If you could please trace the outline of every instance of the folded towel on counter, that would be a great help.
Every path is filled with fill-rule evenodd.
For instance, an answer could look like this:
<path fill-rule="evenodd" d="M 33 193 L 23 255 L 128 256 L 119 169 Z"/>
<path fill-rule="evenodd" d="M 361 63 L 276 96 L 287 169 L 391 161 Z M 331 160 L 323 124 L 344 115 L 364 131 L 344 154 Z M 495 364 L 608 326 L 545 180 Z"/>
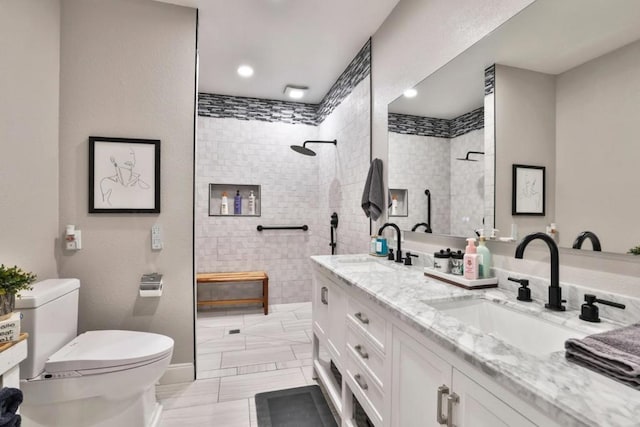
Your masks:
<path fill-rule="evenodd" d="M 570 339 L 565 342 L 566 356 L 567 360 L 579 363 L 597 371 L 634 387 L 640 389 L 640 323 L 606 332 L 588 336 L 583 339 Z"/>
<path fill-rule="evenodd" d="M 384 195 L 383 172 L 383 164 L 380 159 L 376 158 L 371 163 L 366 181 L 363 192 L 361 205 L 367 217 L 371 217 L 374 221 L 378 219 L 382 212 L 384 207 Z"/>

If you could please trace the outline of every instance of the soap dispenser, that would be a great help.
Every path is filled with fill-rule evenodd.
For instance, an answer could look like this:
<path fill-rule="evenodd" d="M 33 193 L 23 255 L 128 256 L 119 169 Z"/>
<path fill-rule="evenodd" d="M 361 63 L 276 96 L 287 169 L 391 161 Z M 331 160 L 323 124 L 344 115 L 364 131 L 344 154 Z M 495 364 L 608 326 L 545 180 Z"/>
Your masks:
<path fill-rule="evenodd" d="M 491 253 L 485 243 L 486 239 L 482 233 L 479 239 L 479 243 L 477 248 L 477 252 L 479 257 L 479 272 L 478 277 L 485 279 L 491 277 Z"/>
<path fill-rule="evenodd" d="M 470 280 L 474 280 L 478 279 L 479 265 L 479 258 L 475 244 L 476 238 L 469 238 L 465 240 L 467 240 L 468 244 L 465 249 L 465 253 L 463 261 L 464 274 L 464 278 Z"/>

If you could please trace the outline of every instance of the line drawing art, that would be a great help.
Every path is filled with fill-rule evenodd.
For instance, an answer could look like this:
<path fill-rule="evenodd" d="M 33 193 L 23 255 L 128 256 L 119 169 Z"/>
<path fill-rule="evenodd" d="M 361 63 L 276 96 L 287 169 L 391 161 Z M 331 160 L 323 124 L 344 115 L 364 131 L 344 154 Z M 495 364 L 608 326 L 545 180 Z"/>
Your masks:
<path fill-rule="evenodd" d="M 130 148 L 127 153 L 123 153 L 123 150 L 110 156 L 110 161 L 114 168 L 114 175 L 103 177 L 100 182 L 100 188 L 103 202 L 112 207 L 111 198 L 114 192 L 117 194 L 131 189 L 149 190 L 151 186 L 141 178 L 140 173 L 135 172 L 136 160 L 135 150 Z"/>

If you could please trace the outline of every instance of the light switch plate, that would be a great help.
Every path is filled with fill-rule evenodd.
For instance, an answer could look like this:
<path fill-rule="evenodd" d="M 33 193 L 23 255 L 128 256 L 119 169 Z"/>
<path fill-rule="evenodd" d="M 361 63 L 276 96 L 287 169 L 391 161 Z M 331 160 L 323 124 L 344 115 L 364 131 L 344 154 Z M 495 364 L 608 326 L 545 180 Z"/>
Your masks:
<path fill-rule="evenodd" d="M 152 250 L 162 250 L 163 248 L 162 235 L 161 229 L 159 225 L 154 225 L 151 229 L 151 246 Z"/>

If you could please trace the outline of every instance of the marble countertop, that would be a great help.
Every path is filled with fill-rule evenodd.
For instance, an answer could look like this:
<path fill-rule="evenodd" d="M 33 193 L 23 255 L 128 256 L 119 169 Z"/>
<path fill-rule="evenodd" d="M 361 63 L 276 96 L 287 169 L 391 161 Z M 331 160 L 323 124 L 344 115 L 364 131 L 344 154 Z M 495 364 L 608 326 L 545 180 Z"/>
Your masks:
<path fill-rule="evenodd" d="M 480 296 L 524 311 L 535 312 L 537 317 L 563 324 L 588 334 L 609 330 L 621 326 L 607 321 L 592 324 L 579 320 L 577 311 L 555 312 L 544 309 L 540 302 L 526 303 L 517 301 L 512 293 L 500 288 L 470 291 L 424 276 L 423 267 L 411 267 L 367 255 L 311 256 L 315 265 L 347 285 L 359 290 L 373 302 L 430 339 L 482 370 L 500 384 L 563 426 L 640 426 L 640 392 L 585 368 L 566 361 L 563 350 L 540 356 L 534 356 L 521 350 L 433 308 L 428 303 Z"/>

